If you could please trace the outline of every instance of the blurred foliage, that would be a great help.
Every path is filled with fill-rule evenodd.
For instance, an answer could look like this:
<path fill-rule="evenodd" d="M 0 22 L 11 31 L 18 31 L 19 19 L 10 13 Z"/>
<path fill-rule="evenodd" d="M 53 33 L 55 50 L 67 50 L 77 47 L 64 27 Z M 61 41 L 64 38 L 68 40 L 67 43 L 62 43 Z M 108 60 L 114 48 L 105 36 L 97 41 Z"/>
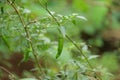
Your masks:
<path fill-rule="evenodd" d="M 40 62 L 42 65 L 42 69 L 45 70 L 45 74 L 46 74 L 42 80 L 97 80 L 96 75 L 101 78 L 103 79 L 100 80 L 114 80 L 114 79 L 117 75 L 113 77 L 113 75 L 117 73 L 119 69 L 119 63 L 120 49 L 119 51 L 120 45 L 120 39 L 119 35 L 120 27 L 120 17 L 119 13 L 120 9 L 120 4 L 119 0 L 44 0 L 47 1 L 47 5 L 50 12 L 57 20 L 61 25 L 62 27 L 60 29 L 64 37 L 67 34 L 68 34 L 82 50 L 83 54 L 87 57 L 93 67 L 92 70 L 90 67 L 86 60 L 86 59 L 79 51 L 70 41 L 65 38 L 64 38 L 64 42 L 63 51 L 61 45 L 63 45 L 63 43 L 59 44 L 59 37 L 60 34 L 58 30 L 58 26 L 48 12 L 43 8 L 39 2 L 39 0 L 30 0 L 32 1 L 27 0 L 0 0 L 0 56 L 0 63 L 4 63 L 5 61 L 3 60 L 10 58 L 11 53 L 10 55 L 9 53 L 20 52 L 24 57 L 22 61 L 26 61 L 32 59 L 34 62 L 34 57 L 32 53 L 33 53 L 31 48 L 29 48 L 28 41 L 32 42 L 34 50 L 36 51 L 38 57 Z M 18 15 L 13 7 L 7 2 L 9 1 L 13 1 L 14 4 L 15 2 L 16 7 L 18 10 L 25 23 L 30 34 L 31 40 L 30 40 L 26 37 L 26 33 Z M 32 75 L 29 71 L 27 72 L 24 71 L 23 78 L 16 75 L 14 76 L 22 80 L 37 80 L 38 76 L 39 78 L 40 76 L 38 72 L 37 75 Z M 0 68 L 0 78 L 4 74 L 1 74 L 3 72 Z M 59 54 L 57 55 L 58 59 L 56 59 L 57 49 Z M 37 71 L 36 66 L 33 70 Z M 6 61 L 5 65 L 9 65 Z M 58 49 L 58 45 L 61 47 Z M 10 79 L 13 80 L 15 79 Z"/>

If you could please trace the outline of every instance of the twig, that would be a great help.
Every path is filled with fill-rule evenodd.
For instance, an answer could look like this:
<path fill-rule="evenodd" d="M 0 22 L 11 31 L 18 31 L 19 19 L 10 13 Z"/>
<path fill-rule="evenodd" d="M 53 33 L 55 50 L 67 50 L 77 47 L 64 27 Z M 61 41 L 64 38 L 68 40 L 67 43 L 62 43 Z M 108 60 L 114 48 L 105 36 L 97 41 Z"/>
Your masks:
<path fill-rule="evenodd" d="M 68 40 L 73 43 L 75 47 L 76 47 L 86 60 L 90 67 L 90 68 L 94 69 L 93 68 L 92 66 L 88 60 L 87 55 L 86 57 L 82 51 L 82 49 L 74 42 L 76 41 L 73 41 L 67 34 L 65 35 Z M 54 20 L 59 27 L 61 27 L 61 25 L 58 21 L 54 16 L 53 14 L 52 16 L 52 14 L 47 7 L 47 5 L 45 9 Z M 62 33 L 60 29 L 58 27 L 59 32 Z"/>
<path fill-rule="evenodd" d="M 8 70 L 5 68 L 1 66 L 0 65 L 0 69 L 1 69 L 6 72 L 10 75 L 11 78 L 12 76 L 12 79 L 16 79 L 15 78 L 14 74 L 13 74 Z"/>
<path fill-rule="evenodd" d="M 82 52 L 82 49 L 74 42 L 76 41 L 73 41 L 67 34 L 65 35 L 68 40 L 72 43 L 73 43 L 73 44 L 79 51 L 85 59 L 87 62 L 90 68 L 93 69 L 93 67 L 90 63 L 87 56 L 83 54 L 85 53 Z M 51 12 L 49 10 L 47 6 L 47 2 L 46 5 L 43 7 L 49 14 L 54 20 L 59 27 L 58 29 L 60 33 L 62 33 L 60 29 L 61 25 Z M 97 74 L 96 75 L 100 80 L 102 80 Z M 42 5 L 44 4 L 39 3 Z"/>
<path fill-rule="evenodd" d="M 41 74 L 41 71 L 44 76 L 45 74 L 44 72 L 41 68 L 41 64 L 40 66 L 39 61 L 37 57 L 37 54 L 33 46 L 33 45 L 30 34 L 27 28 L 28 24 L 26 25 L 19 12 L 16 7 L 15 3 L 11 3 L 11 1 L 9 0 L 7 0 L 8 2 L 13 8 L 17 14 L 19 18 L 21 23 L 22 23 L 23 26 L 26 34 L 27 42 L 29 46 L 30 49 L 31 47 L 33 55 L 35 59 L 35 61 L 37 65 L 40 72 Z"/>
<path fill-rule="evenodd" d="M 13 75 L 10 71 L 5 68 L 1 66 L 0 67 L 0 68 L 6 72 L 11 75 Z"/>

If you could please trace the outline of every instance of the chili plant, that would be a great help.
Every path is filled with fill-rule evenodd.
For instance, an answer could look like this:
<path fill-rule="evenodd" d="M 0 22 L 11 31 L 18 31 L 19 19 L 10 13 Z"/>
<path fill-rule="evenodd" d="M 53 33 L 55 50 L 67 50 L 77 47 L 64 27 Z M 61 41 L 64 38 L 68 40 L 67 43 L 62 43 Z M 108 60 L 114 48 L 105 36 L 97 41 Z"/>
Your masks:
<path fill-rule="evenodd" d="M 34 1 L 42 8 L 40 8 L 46 11 L 46 14 L 41 16 L 34 17 L 31 11 L 31 10 L 21 6 L 19 2 L 18 4 L 17 1 L 13 0 L 5 0 L 5 1 L 1 7 L 0 24 L 1 24 L 0 29 L 1 48 L 6 48 L 4 49 L 12 52 L 13 51 L 18 51 L 23 52 L 24 57 L 21 63 L 30 59 L 34 60 L 36 64 L 37 77 L 33 75 L 33 77 L 32 78 L 28 78 L 22 79 L 20 80 L 31 80 L 29 79 L 36 80 L 85 80 L 102 80 L 102 75 L 104 71 L 102 73 L 101 67 L 96 67 L 90 63 L 91 59 L 97 58 L 99 56 L 93 55 L 89 55 L 88 49 L 86 44 L 82 45 L 74 40 L 67 34 L 66 25 L 68 23 L 75 25 L 78 20 L 81 19 L 85 21 L 87 21 L 88 20 L 84 17 L 76 13 L 74 13 L 70 15 L 63 15 L 52 12 L 49 10 L 48 3 L 46 0 L 38 0 Z M 70 55 L 71 51 L 67 51 L 69 45 L 74 45 L 74 47 L 79 54 L 78 59 L 73 59 Z M 40 59 L 42 59 L 48 63 L 50 63 L 51 64 L 47 64 L 44 68 L 40 63 Z M 49 34 L 49 29 L 51 29 L 54 33 L 55 31 L 54 38 L 55 39 L 52 39 L 48 36 L 52 34 Z M 0 68 L 8 72 L 13 78 L 13 74 L 1 66 Z M 69 56 L 68 60 L 65 63 L 61 60 L 67 58 Z M 10 77 L 11 80 L 15 80 L 16 79 L 15 75 L 13 79 Z M 68 53 L 66 58 L 65 56 L 67 52 Z M 5 6 L 5 12 L 4 10 L 3 6 L 4 8 Z"/>

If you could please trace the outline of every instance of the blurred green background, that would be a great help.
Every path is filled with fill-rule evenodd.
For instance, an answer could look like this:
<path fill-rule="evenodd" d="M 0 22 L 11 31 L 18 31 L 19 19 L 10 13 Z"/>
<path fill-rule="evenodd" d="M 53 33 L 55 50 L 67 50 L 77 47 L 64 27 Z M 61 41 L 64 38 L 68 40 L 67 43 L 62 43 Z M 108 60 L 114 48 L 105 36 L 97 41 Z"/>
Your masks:
<path fill-rule="evenodd" d="M 91 63 L 95 66 L 101 66 L 106 68 L 106 70 L 102 69 L 103 73 L 107 71 L 113 74 L 115 78 L 112 80 L 119 80 L 120 78 L 120 68 L 119 70 L 120 64 L 120 1 L 118 0 L 46 0 L 48 3 L 48 8 L 51 12 L 58 20 L 63 27 L 64 25 L 67 34 L 79 45 L 82 47 L 84 53 L 89 56 L 90 55 L 99 55 L 99 57 L 92 60 L 91 59 Z M 24 19 L 25 23 L 27 23 L 34 20 L 39 20 L 38 22 L 29 26 L 29 30 L 34 44 L 35 49 L 38 54 L 38 56 L 43 62 L 44 66 L 49 66 L 50 70 L 53 69 L 53 73 L 52 71 L 48 71 L 48 74 L 52 76 L 58 71 L 65 68 L 62 66 L 64 66 L 69 63 L 69 60 L 74 59 L 79 61 L 79 56 L 81 56 L 74 46 L 66 39 L 65 40 L 64 47 L 61 56 L 56 60 L 55 58 L 57 47 L 58 34 L 59 34 L 56 28 L 57 25 L 55 24 L 54 20 L 52 20 L 47 12 L 41 6 L 38 2 L 38 0 L 15 0 L 16 5 L 20 12 L 20 14 Z M 33 52 L 29 52 L 26 47 L 27 43 L 24 39 L 25 35 L 24 31 L 20 22 L 16 14 L 13 9 L 7 2 L 1 1 L 0 2 L 1 11 L 0 18 L 0 65 L 10 63 L 4 63 L 4 61 L 7 62 L 8 56 L 10 59 L 10 55 L 14 54 L 15 53 L 19 53 L 24 55 L 26 53 L 30 53 L 30 58 L 34 58 L 33 57 L 31 53 Z M 106 75 L 103 79 L 104 80 L 110 80 Z M 57 67 L 56 64 L 60 64 Z M 0 76 L 3 76 L 2 73 Z M 85 79 L 80 79 L 83 80 L 87 80 Z M 2 72 L 1 69 L 0 72 Z"/>

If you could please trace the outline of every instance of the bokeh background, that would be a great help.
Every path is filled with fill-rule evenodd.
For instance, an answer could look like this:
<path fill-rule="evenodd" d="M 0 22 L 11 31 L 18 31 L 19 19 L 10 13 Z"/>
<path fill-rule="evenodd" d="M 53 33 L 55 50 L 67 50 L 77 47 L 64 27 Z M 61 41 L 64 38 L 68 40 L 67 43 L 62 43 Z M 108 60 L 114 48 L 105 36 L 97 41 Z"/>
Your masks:
<path fill-rule="evenodd" d="M 85 45 L 85 51 L 87 47 L 87 54 L 90 55 L 99 55 L 99 57 L 91 62 L 93 65 L 97 66 L 101 66 L 105 67 L 108 71 L 114 75 L 114 79 L 112 80 L 120 80 L 120 68 L 119 70 L 120 64 L 120 1 L 118 0 L 48 0 L 48 7 L 51 12 L 57 17 L 61 17 L 61 16 L 65 18 L 61 22 L 62 25 L 65 26 L 66 32 L 70 37 L 81 45 Z M 1 0 L 0 6 L 3 7 L 3 11 L 2 8 L 1 8 L 0 23 L 0 65 L 6 65 L 14 66 L 10 70 L 14 72 L 19 76 L 22 76 L 21 72 L 22 73 L 28 74 L 27 72 L 25 73 L 23 69 L 28 70 L 32 68 L 32 66 L 34 66 L 33 62 L 23 63 L 20 67 L 16 66 L 21 60 L 23 58 L 22 54 L 28 52 L 25 47 L 26 42 L 23 37 L 24 33 L 23 29 L 20 26 L 19 20 L 20 19 L 16 20 L 17 18 L 13 10 L 7 3 L 3 1 L 3 3 Z M 56 28 L 55 29 L 56 26 L 54 22 L 52 23 L 48 21 L 45 17 L 45 22 L 44 19 L 39 23 L 34 24 L 36 25 L 31 25 L 30 29 L 32 38 L 35 46 L 37 46 L 36 50 L 39 54 L 40 60 L 40 64 L 44 65 L 43 66 L 43 67 L 48 66 L 54 70 L 54 72 L 58 71 L 59 66 L 56 66 L 57 63 L 55 57 L 56 50 L 57 44 L 58 32 Z M 39 19 L 44 18 L 43 16 L 48 16 L 48 14 L 40 5 L 37 1 L 38 0 L 16 0 L 15 2 L 18 6 L 19 11 L 21 11 L 21 15 L 24 17 L 26 22 Z M 62 65 L 64 65 L 72 58 L 78 59 L 76 57 L 80 56 L 76 49 L 71 44 L 68 40 L 65 39 L 65 46 L 63 50 L 62 54 L 58 60 Z M 29 64 L 30 68 L 24 68 L 25 64 Z M 0 76 L 2 76 L 6 74 L 5 72 L 4 74 L 0 74 Z M 1 71 L 0 69 L 0 73 L 3 73 L 2 69 Z M 77 15 L 78 18 L 73 18 Z M 9 15 L 14 14 L 13 17 Z M 41 30 L 38 33 L 37 30 Z M 58 22 L 59 21 L 61 20 L 58 18 Z M 3 80 L 8 80 L 6 79 L 0 79 Z M 35 33 L 37 31 L 37 36 Z M 38 37 L 38 34 L 42 34 L 40 35 Z M 108 79 L 103 79 L 106 80 L 110 80 Z M 20 30 L 16 29 L 20 28 Z M 43 27 L 38 27 L 41 26 Z M 40 38 L 39 40 L 37 39 Z M 31 57 L 32 59 L 32 54 Z M 18 62 L 13 62 L 16 61 Z"/>

